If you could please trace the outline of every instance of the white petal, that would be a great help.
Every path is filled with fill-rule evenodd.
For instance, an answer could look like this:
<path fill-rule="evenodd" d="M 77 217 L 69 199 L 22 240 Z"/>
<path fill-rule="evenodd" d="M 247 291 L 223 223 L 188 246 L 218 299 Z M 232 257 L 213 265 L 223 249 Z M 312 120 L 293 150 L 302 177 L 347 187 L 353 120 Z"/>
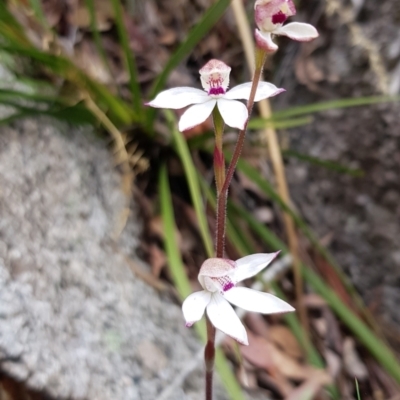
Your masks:
<path fill-rule="evenodd" d="M 254 101 L 259 101 L 276 95 L 286 90 L 282 88 L 278 88 L 270 82 L 263 82 L 259 82 L 256 92 Z M 243 84 L 236 86 L 228 91 L 224 97 L 226 99 L 243 99 L 247 100 L 249 99 L 252 83 L 248 82 Z"/>
<path fill-rule="evenodd" d="M 230 302 L 235 305 L 248 311 L 266 314 L 289 312 L 296 310 L 291 305 L 271 294 L 261 292 L 245 287 L 235 287 L 223 293 L 224 297 Z"/>
<path fill-rule="evenodd" d="M 219 98 L 217 101 L 218 108 L 220 112 L 223 119 L 227 125 L 234 128 L 243 129 L 246 123 L 248 118 L 248 114 L 247 107 L 242 103 L 238 101 L 234 100 L 230 100 L 222 98 Z"/>
<path fill-rule="evenodd" d="M 193 128 L 195 126 L 200 124 L 206 120 L 209 116 L 214 108 L 216 103 L 215 99 L 208 98 L 208 101 L 204 103 L 194 105 L 187 109 L 182 115 L 179 122 L 179 130 L 182 132 L 189 129 Z"/>
<path fill-rule="evenodd" d="M 236 260 L 236 264 L 237 268 L 234 269 L 231 274 L 234 282 L 236 283 L 253 276 L 257 274 L 275 259 L 280 252 L 274 253 L 260 253 L 247 256 L 240 259 Z"/>
<path fill-rule="evenodd" d="M 283 35 L 297 41 L 309 41 L 319 36 L 318 32 L 312 25 L 304 23 L 293 22 L 276 29 L 273 33 L 276 35 Z"/>
<path fill-rule="evenodd" d="M 278 46 L 272 41 L 272 37 L 270 32 L 262 32 L 256 28 L 255 33 L 255 39 L 258 47 L 263 48 L 266 52 L 270 53 L 274 52 L 278 50 Z"/>
<path fill-rule="evenodd" d="M 188 296 L 185 300 L 182 305 L 182 310 L 184 317 L 186 321 L 186 326 L 190 326 L 201 319 L 204 313 L 206 307 L 209 303 L 211 299 L 211 293 L 206 291 L 200 291 L 192 294 Z"/>
<path fill-rule="evenodd" d="M 211 301 L 207 307 L 207 314 L 211 322 L 215 327 L 236 340 L 241 344 L 248 345 L 247 333 L 243 325 L 230 304 L 219 294 L 217 293 L 213 295 Z"/>
<path fill-rule="evenodd" d="M 161 92 L 157 95 L 155 99 L 146 104 L 146 105 L 157 108 L 178 109 L 183 108 L 189 105 L 203 103 L 209 100 L 209 96 L 203 91 L 199 89 L 188 87 L 177 87 Z"/>

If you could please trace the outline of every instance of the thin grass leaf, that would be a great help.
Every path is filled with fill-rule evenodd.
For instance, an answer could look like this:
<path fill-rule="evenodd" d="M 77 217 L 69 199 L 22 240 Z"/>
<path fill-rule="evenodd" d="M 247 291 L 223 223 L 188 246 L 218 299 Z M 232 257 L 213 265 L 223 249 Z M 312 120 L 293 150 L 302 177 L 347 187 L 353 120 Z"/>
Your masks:
<path fill-rule="evenodd" d="M 204 14 L 202 18 L 188 34 L 185 41 L 177 48 L 154 83 L 150 91 L 149 96 L 150 99 L 154 98 L 164 87 L 167 80 L 171 72 L 191 53 L 193 49 L 205 36 L 218 21 L 226 11 L 230 3 L 230 0 L 217 0 Z M 150 130 L 152 127 L 152 123 L 154 119 L 156 110 L 151 108 L 147 110 L 147 125 Z"/>
<path fill-rule="evenodd" d="M 310 285 L 327 303 L 335 313 L 386 370 L 400 385 L 400 365 L 393 353 L 370 329 L 366 324 L 361 321 L 359 317 L 350 310 L 347 307 L 330 287 L 310 268 L 302 263 L 301 266 L 303 277 Z M 280 248 L 284 254 L 288 254 L 288 248 L 277 236 L 264 225 L 260 223 L 251 215 L 241 210 L 242 217 L 245 218 L 254 231 L 269 245 L 275 248 Z"/>
<path fill-rule="evenodd" d="M 241 158 L 238 163 L 238 169 L 242 172 L 253 182 L 273 201 L 285 212 L 289 214 L 293 219 L 296 225 L 304 234 L 316 249 L 334 269 L 344 286 L 368 321 L 374 327 L 374 323 L 370 315 L 363 304 L 362 300 L 351 283 L 328 250 L 320 244 L 318 239 L 305 221 L 286 204 L 268 181 L 264 179 L 258 170 L 250 165 Z"/>
<path fill-rule="evenodd" d="M 182 134 L 177 130 L 175 117 L 171 111 L 166 110 L 165 115 L 170 126 L 170 129 L 172 133 L 173 145 L 181 161 L 183 166 L 191 197 L 196 214 L 203 243 L 208 257 L 212 257 L 214 253 L 212 240 L 210 234 L 207 221 L 206 214 L 202 200 L 201 192 L 196 170 L 192 160 L 188 146 Z"/>
<path fill-rule="evenodd" d="M 309 124 L 313 122 L 313 118 L 309 116 L 305 117 L 296 118 L 288 119 L 282 119 L 282 120 L 274 118 L 265 119 L 261 118 L 253 118 L 249 121 L 248 128 L 251 129 L 261 129 L 265 128 L 284 129 L 302 126 Z"/>
<path fill-rule="evenodd" d="M 168 262 L 169 266 L 175 286 L 182 300 L 192 293 L 190 284 L 187 278 L 185 269 L 181 259 L 180 252 L 176 240 L 176 230 L 172 202 L 168 180 L 167 170 L 164 164 L 160 171 L 159 180 L 159 189 L 163 227 L 165 248 L 168 258 Z M 204 333 L 201 333 L 203 340 L 205 339 Z"/>
<path fill-rule="evenodd" d="M 6 2 L 0 2 L 0 37 L 6 39 L 12 43 L 18 44 L 22 46 L 30 46 L 31 44 L 29 40 L 26 36 L 23 29 L 19 23 L 9 11 L 6 6 Z"/>
<path fill-rule="evenodd" d="M 0 89 L 0 104 L 3 99 L 8 100 L 13 100 L 17 101 L 22 99 L 23 100 L 27 100 L 42 103 L 49 104 L 68 105 L 68 102 L 64 99 L 60 97 L 39 94 L 35 93 L 31 93 L 18 90 L 8 89 Z"/>
<path fill-rule="evenodd" d="M 320 166 L 333 171 L 340 173 L 349 175 L 355 177 L 360 177 L 364 176 L 364 171 L 360 169 L 350 168 L 336 162 L 327 160 L 323 160 L 319 158 L 300 153 L 293 150 L 287 149 L 289 150 L 283 150 L 282 152 L 284 156 L 292 157 L 302 161 L 304 161 L 314 165 Z"/>
<path fill-rule="evenodd" d="M 120 0 L 111 0 L 115 14 L 115 21 L 117 28 L 120 41 L 124 52 L 126 65 L 129 72 L 130 78 L 130 88 L 132 95 L 133 108 L 138 116 L 141 117 L 142 113 L 142 97 L 138 77 L 137 69 L 135 59 L 132 52 L 130 48 L 129 41 L 128 33 L 125 26 L 123 15 L 124 12 L 121 4 Z"/>
<path fill-rule="evenodd" d="M 112 118 L 117 120 L 119 123 L 130 124 L 138 121 L 137 117 L 128 105 L 110 92 L 105 86 L 95 81 L 89 77 L 69 60 L 61 56 L 57 56 L 40 51 L 32 46 L 30 47 L 15 45 L 9 46 L 0 44 L 0 49 L 14 55 L 27 57 L 38 62 L 45 67 L 49 69 L 54 73 L 66 79 L 75 85 L 84 92 L 89 92 L 90 96 L 94 98 L 96 102 L 109 110 L 112 114 Z"/>
<path fill-rule="evenodd" d="M 273 118 L 279 118 L 279 119 L 303 115 L 310 114 L 323 111 L 359 106 L 372 105 L 381 103 L 400 102 L 400 96 L 372 96 L 368 97 L 363 97 L 344 99 L 322 102 L 306 105 L 305 106 L 291 107 L 285 110 L 273 112 Z"/>
<path fill-rule="evenodd" d="M 159 191 L 160 195 L 161 209 L 164 231 L 164 239 L 169 266 L 177 289 L 182 300 L 192 293 L 181 258 L 180 253 L 175 240 L 175 222 L 171 197 L 166 166 L 164 164 L 160 170 L 159 181 Z M 232 400 L 245 400 L 242 392 L 222 351 L 217 348 L 215 361 L 218 374 L 229 395 Z M 203 320 L 195 324 L 195 328 L 204 343 L 206 342 L 206 332 L 205 321 Z"/>
<path fill-rule="evenodd" d="M 357 400 L 361 400 L 361 396 L 360 394 L 358 382 L 357 378 L 355 378 L 355 383 L 357 398 Z"/>

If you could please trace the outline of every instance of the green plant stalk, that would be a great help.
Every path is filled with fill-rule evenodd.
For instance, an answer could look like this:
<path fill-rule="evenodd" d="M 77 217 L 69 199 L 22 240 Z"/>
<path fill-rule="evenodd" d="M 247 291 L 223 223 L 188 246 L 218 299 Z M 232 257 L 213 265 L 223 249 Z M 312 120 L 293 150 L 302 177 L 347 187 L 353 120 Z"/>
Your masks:
<path fill-rule="evenodd" d="M 159 181 L 159 189 L 161 205 L 161 211 L 165 235 L 164 239 L 168 262 L 175 285 L 182 300 L 191 294 L 191 288 L 180 256 L 180 252 L 175 239 L 175 222 L 166 166 L 164 164 L 160 170 Z M 244 400 L 242 392 L 232 372 L 222 351 L 217 349 L 215 356 L 215 363 L 217 371 L 229 395 L 232 400 Z M 202 341 L 206 342 L 206 331 L 204 321 L 200 321 L 195 324 L 195 328 Z"/>

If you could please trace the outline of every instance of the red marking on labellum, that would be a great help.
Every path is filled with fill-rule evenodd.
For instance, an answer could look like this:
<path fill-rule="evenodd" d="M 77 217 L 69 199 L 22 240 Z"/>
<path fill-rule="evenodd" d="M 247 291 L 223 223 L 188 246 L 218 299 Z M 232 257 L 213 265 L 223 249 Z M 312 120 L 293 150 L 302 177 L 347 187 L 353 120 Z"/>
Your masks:
<path fill-rule="evenodd" d="M 215 147 L 214 152 L 214 165 L 221 168 L 222 167 L 224 166 L 224 160 L 223 153 L 218 149 L 220 148 Z"/>
<path fill-rule="evenodd" d="M 287 18 L 286 14 L 285 14 L 281 11 L 277 12 L 279 13 L 273 15 L 272 18 L 272 22 L 273 24 L 277 24 L 285 22 Z"/>
<path fill-rule="evenodd" d="M 193 322 L 187 322 L 185 325 L 185 327 L 189 328 L 190 327 L 193 325 Z"/>
<path fill-rule="evenodd" d="M 226 283 L 223 287 L 223 291 L 225 292 L 229 290 L 235 286 L 233 282 L 230 282 Z"/>
<path fill-rule="evenodd" d="M 221 87 L 211 87 L 208 94 L 211 95 L 218 95 L 225 94 L 225 90 Z"/>

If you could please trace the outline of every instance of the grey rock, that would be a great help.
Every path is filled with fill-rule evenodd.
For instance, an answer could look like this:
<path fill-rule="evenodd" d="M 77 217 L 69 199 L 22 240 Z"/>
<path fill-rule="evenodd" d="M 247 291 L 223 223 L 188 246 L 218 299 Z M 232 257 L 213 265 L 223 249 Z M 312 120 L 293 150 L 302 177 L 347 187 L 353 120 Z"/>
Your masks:
<path fill-rule="evenodd" d="M 113 165 L 111 156 L 103 142 L 86 131 L 70 129 L 53 121 L 28 120 L 11 127 L 0 128 L 0 368 L 13 378 L 24 381 L 29 388 L 45 391 L 54 398 L 91 399 L 154 400 L 201 347 L 192 332 L 184 327 L 180 307 L 167 297 L 162 297 L 154 290 L 133 275 L 122 253 L 134 259 L 140 230 L 134 210 L 117 245 L 109 239 L 125 203 L 120 178 Z M 171 398 L 178 399 L 199 398 L 203 389 L 196 381 L 177 388 Z"/>

